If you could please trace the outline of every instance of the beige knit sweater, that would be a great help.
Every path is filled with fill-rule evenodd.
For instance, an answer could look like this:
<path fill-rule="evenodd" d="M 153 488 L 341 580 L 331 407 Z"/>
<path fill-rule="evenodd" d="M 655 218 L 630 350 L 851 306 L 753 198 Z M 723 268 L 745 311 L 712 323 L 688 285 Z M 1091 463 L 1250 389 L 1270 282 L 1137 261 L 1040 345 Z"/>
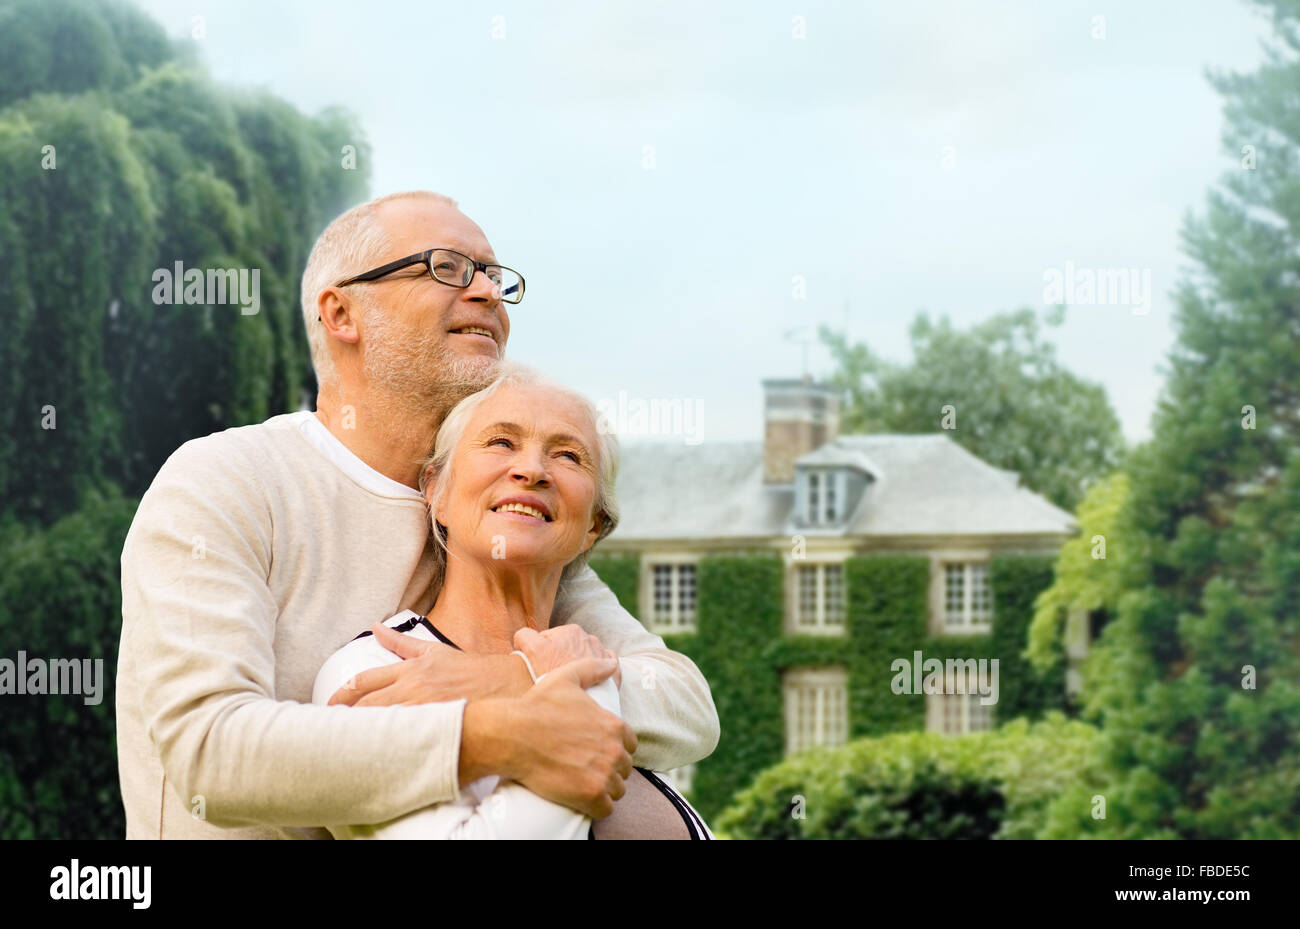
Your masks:
<path fill-rule="evenodd" d="M 356 634 L 405 608 L 425 614 L 433 559 L 424 503 L 419 493 L 371 469 L 334 437 L 312 413 L 303 411 L 187 442 L 168 459 L 140 503 L 122 553 L 123 623 L 116 692 L 119 767 L 128 838 L 328 838 L 325 824 L 379 822 L 456 797 L 463 701 L 412 707 L 311 706 L 313 678 L 327 657 Z M 706 682 L 692 662 L 646 631 L 589 569 L 561 590 L 552 623 L 576 622 L 622 657 L 622 715 L 640 738 L 634 763 L 653 770 L 669 770 L 707 756 L 718 743 L 718 717 Z"/>

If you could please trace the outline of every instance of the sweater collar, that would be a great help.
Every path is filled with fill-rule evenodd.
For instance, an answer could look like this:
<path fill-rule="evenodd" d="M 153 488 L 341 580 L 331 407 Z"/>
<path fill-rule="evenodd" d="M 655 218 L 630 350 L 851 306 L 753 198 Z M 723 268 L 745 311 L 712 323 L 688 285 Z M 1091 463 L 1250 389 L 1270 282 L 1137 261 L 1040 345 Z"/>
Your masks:
<path fill-rule="evenodd" d="M 347 475 L 367 489 L 381 496 L 424 501 L 418 490 L 396 481 L 374 469 L 354 454 L 309 410 L 302 410 L 288 415 L 290 419 L 312 445 Z"/>

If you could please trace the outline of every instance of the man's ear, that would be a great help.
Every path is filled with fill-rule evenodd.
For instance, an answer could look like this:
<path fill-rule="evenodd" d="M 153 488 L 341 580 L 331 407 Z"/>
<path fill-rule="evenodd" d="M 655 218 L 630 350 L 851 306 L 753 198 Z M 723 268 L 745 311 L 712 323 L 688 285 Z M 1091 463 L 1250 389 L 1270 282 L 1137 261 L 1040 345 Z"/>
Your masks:
<path fill-rule="evenodd" d="M 337 287 L 327 287 L 318 294 L 317 303 L 318 313 L 321 323 L 332 336 L 348 343 L 357 343 L 360 337 L 357 325 L 357 317 L 349 297 Z"/>

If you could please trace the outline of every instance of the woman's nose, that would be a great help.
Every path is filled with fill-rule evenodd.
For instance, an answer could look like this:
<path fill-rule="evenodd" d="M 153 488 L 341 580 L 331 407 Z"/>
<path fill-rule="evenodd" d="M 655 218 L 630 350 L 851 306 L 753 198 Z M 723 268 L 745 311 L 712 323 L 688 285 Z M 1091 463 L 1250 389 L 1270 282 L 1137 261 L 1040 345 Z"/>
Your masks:
<path fill-rule="evenodd" d="M 512 469 L 512 476 L 515 480 L 530 484 L 546 484 L 549 480 L 549 475 L 543 458 L 529 456 L 516 461 Z"/>

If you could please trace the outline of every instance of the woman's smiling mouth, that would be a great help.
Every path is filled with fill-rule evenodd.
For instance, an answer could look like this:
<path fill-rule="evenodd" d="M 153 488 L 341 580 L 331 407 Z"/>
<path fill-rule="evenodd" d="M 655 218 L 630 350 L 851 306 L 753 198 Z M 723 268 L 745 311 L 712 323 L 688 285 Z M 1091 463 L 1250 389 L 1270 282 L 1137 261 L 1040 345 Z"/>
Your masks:
<path fill-rule="evenodd" d="M 492 508 L 492 512 L 499 513 L 511 513 L 546 522 L 550 522 L 552 518 L 536 507 L 516 502 L 507 502 Z"/>

